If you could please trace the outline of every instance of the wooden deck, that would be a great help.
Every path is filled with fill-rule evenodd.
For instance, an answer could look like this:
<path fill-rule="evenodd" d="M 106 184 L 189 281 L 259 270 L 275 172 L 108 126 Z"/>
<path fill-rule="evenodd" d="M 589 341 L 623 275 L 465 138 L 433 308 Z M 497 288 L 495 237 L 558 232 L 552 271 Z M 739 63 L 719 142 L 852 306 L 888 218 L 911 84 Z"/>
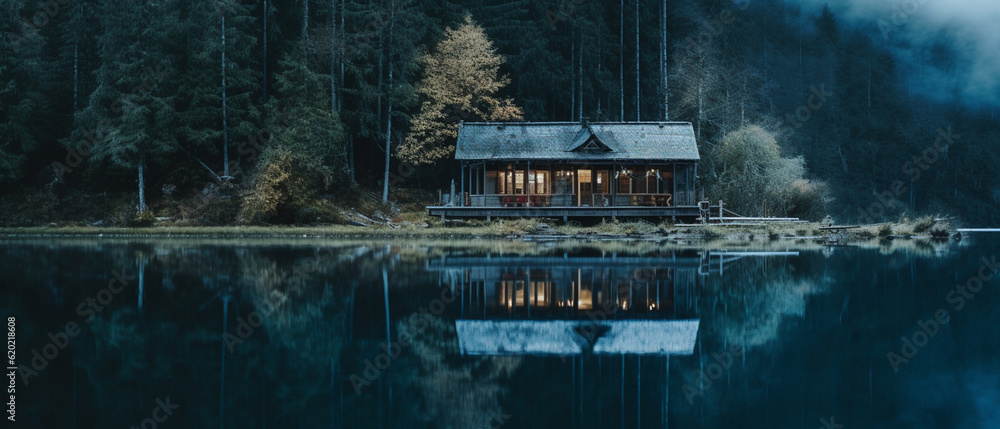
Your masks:
<path fill-rule="evenodd" d="M 675 217 L 688 221 L 694 221 L 699 215 L 699 208 L 695 206 L 663 207 L 651 206 L 585 207 L 466 207 L 444 206 L 427 206 L 428 215 L 446 218 L 489 218 L 496 217 L 505 218 L 528 217 L 563 218 L 654 218 Z"/>

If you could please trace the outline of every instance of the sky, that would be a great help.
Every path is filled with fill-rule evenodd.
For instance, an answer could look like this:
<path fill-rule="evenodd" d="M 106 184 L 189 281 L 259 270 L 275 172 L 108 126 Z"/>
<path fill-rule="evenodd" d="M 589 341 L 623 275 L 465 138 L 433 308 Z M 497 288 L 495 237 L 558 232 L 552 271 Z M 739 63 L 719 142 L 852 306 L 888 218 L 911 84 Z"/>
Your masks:
<path fill-rule="evenodd" d="M 876 35 L 874 40 L 896 53 L 902 64 L 910 72 L 904 72 L 913 91 L 925 94 L 942 101 L 960 101 L 971 106 L 1000 105 L 1000 0 L 804 0 L 817 14 L 823 4 L 828 4 L 843 28 L 862 27 Z M 955 52 L 953 66 L 945 69 L 929 66 L 931 57 L 947 51 Z M 941 51 L 942 46 L 950 48 Z"/>

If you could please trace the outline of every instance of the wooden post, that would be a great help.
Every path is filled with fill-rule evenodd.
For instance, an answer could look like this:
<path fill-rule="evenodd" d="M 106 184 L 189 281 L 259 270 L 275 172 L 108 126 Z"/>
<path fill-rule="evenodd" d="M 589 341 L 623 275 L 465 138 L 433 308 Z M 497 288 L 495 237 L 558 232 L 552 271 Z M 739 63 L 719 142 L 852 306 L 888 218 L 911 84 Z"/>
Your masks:
<path fill-rule="evenodd" d="M 455 206 L 455 183 L 453 179 L 451 181 L 450 188 L 449 201 L 447 205 L 450 206 Z"/>
<path fill-rule="evenodd" d="M 460 192 L 460 203 L 456 206 L 464 207 L 465 203 L 465 172 L 466 164 L 464 161 L 461 163 L 460 174 L 461 179 Z"/>
<path fill-rule="evenodd" d="M 616 162 L 612 162 L 612 172 L 609 178 L 611 182 L 609 185 L 609 189 L 611 192 L 611 206 L 617 206 L 617 194 L 619 183 L 620 183 L 617 174 L 617 166 Z"/>
<path fill-rule="evenodd" d="M 723 223 L 723 202 L 721 199 L 719 202 L 719 222 L 720 224 Z"/>
<path fill-rule="evenodd" d="M 530 167 L 530 161 L 528 161 L 526 167 L 525 183 L 524 184 L 526 192 L 526 202 L 525 207 L 531 207 L 531 191 L 530 187 L 532 182 L 530 176 L 531 172 Z"/>

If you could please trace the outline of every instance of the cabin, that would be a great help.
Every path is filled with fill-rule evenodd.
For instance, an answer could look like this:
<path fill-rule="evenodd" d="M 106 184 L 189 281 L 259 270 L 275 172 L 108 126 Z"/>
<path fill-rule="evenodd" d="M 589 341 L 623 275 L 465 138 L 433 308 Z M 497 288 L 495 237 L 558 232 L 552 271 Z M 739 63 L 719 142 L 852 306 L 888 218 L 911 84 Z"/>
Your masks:
<path fill-rule="evenodd" d="M 461 123 L 459 127 L 455 157 L 461 164 L 460 181 L 438 206 L 428 206 L 428 214 L 442 218 L 543 217 L 563 218 L 588 217 L 648 217 L 697 218 L 699 213 L 695 189 L 697 165 L 700 158 L 692 124 L 683 122 L 591 123 L 585 120 L 581 122 L 540 123 L 520 122 Z"/>

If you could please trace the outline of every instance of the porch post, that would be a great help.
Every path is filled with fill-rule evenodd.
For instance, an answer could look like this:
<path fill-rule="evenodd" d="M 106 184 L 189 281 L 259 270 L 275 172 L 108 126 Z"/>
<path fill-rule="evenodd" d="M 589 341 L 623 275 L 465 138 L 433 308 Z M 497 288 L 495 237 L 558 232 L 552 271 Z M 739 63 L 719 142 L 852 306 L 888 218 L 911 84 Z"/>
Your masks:
<path fill-rule="evenodd" d="M 677 184 L 678 180 L 677 175 L 677 171 L 676 167 L 678 163 L 674 162 L 671 167 L 672 171 L 672 200 L 674 205 L 677 206 Z"/>
<path fill-rule="evenodd" d="M 464 207 L 465 203 L 465 174 L 466 162 L 462 160 L 460 171 L 461 169 L 461 181 L 460 194 L 459 199 L 460 197 L 460 202 L 459 207 Z"/>
<path fill-rule="evenodd" d="M 612 166 L 613 169 L 611 177 L 608 178 L 613 182 L 609 184 L 612 196 L 611 206 L 617 206 L 617 193 L 619 184 L 619 180 L 617 176 L 617 163 L 613 161 Z"/>
<path fill-rule="evenodd" d="M 526 191 L 526 207 L 531 207 L 531 191 L 530 187 L 531 183 L 530 176 L 531 172 L 530 167 L 530 161 L 528 161 L 526 167 L 525 183 L 524 184 Z"/>

